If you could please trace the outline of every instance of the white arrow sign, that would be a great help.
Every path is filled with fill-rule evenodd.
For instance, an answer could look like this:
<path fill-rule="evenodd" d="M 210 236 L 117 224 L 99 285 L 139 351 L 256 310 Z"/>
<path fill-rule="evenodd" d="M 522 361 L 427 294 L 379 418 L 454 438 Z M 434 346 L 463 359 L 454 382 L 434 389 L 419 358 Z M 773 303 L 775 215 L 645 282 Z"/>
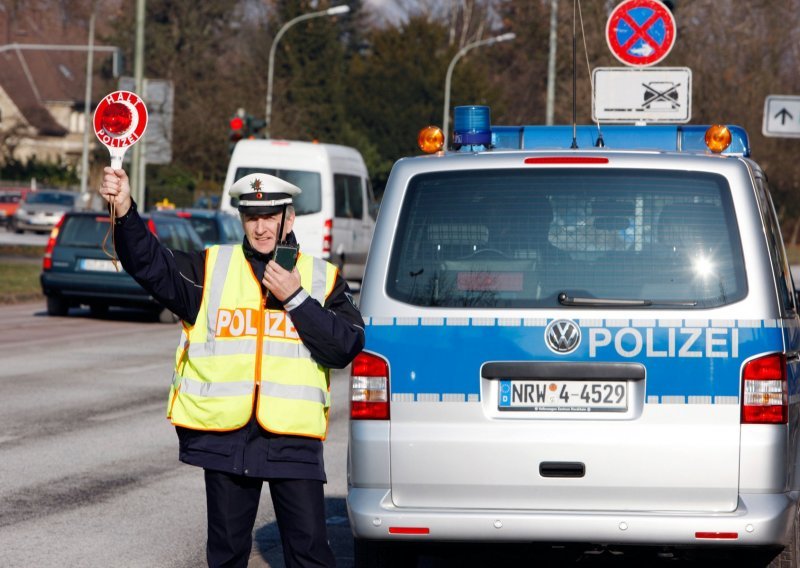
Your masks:
<path fill-rule="evenodd" d="M 766 97 L 762 132 L 764 136 L 771 137 L 793 137 L 800 138 L 800 96 L 790 96 L 770 95 Z"/>
<path fill-rule="evenodd" d="M 691 68 L 662 68 L 598 67 L 593 70 L 593 100 L 592 111 L 594 120 L 602 122 L 640 122 L 687 123 L 691 117 Z"/>

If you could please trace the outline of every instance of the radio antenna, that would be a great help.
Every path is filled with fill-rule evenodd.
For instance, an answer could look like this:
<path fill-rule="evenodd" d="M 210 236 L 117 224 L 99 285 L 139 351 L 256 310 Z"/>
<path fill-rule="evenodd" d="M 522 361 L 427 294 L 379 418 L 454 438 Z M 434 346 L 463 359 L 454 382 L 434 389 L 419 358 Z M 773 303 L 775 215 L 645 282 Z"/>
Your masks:
<path fill-rule="evenodd" d="M 572 43 L 572 114 L 573 136 L 571 147 L 573 149 L 578 149 L 577 138 L 577 123 L 576 90 L 576 10 L 577 0 L 573 0 L 573 20 Z"/>
<path fill-rule="evenodd" d="M 581 27 L 581 32 L 589 81 L 592 93 L 595 93 L 594 88 L 592 71 L 588 56 L 588 49 L 587 47 L 585 30 L 582 15 L 582 9 L 580 0 L 578 0 L 578 11 Z M 597 130 L 597 138 L 595 146 L 600 148 L 605 147 L 605 145 L 601 129 L 599 119 L 595 119 Z"/>
<path fill-rule="evenodd" d="M 286 215 L 287 205 L 283 203 L 281 215 L 276 242 L 276 244 L 282 244 L 286 241 L 283 236 L 283 229 Z"/>

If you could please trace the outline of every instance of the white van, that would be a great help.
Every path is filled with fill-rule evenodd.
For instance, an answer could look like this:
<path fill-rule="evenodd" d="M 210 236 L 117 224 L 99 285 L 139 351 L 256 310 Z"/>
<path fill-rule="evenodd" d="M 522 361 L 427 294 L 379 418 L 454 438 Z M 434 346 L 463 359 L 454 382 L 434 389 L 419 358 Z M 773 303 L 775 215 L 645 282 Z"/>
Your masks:
<path fill-rule="evenodd" d="M 237 200 L 229 195 L 230 186 L 240 178 L 253 173 L 265 173 L 276 176 L 300 187 L 303 193 L 294 200 L 296 216 L 294 231 L 303 252 L 328 260 L 339 266 L 345 279 L 353 281 L 361 281 L 374 228 L 377 208 L 364 160 L 358 150 L 347 146 L 296 141 L 247 139 L 238 142 L 233 151 L 227 173 L 220 206 L 222 210 L 236 212 Z"/>

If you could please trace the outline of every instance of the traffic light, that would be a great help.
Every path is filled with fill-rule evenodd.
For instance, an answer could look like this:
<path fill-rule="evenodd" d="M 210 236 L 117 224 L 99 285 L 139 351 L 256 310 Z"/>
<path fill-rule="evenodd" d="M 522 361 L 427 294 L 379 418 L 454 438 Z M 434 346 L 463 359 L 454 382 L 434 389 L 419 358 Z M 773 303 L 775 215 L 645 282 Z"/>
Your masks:
<path fill-rule="evenodd" d="M 232 153 L 234 147 L 238 141 L 246 137 L 246 123 L 244 118 L 238 114 L 232 117 L 229 122 L 230 129 L 229 132 L 229 149 Z"/>
<path fill-rule="evenodd" d="M 240 107 L 230 119 L 229 124 L 229 148 L 231 152 L 238 141 L 244 139 L 250 139 L 263 138 L 266 121 L 262 119 L 258 119 L 248 113 Z"/>

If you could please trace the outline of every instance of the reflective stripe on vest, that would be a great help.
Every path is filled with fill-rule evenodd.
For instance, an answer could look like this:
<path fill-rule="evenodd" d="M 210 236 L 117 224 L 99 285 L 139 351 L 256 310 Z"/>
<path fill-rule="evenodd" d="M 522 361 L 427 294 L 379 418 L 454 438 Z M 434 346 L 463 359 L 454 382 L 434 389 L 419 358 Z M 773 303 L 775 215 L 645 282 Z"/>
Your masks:
<path fill-rule="evenodd" d="M 168 415 L 174 424 L 201 430 L 229 430 L 241 427 L 250 419 L 256 383 L 260 384 L 256 418 L 265 429 L 275 432 L 324 438 L 327 430 L 327 418 L 330 401 L 328 369 L 317 364 L 299 338 L 288 314 L 281 310 L 264 310 L 260 283 L 256 280 L 240 246 L 213 246 L 207 252 L 206 275 L 200 311 L 194 326 L 185 327 L 176 356 L 176 369 L 171 390 Z M 300 254 L 297 265 L 303 288 L 322 305 L 332 290 L 337 272 L 336 267 L 324 261 Z"/>
<path fill-rule="evenodd" d="M 209 383 L 181 377 L 173 373 L 173 384 L 176 389 L 200 397 L 213 397 L 247 395 L 251 395 L 255 383 L 251 380 L 221 383 Z M 268 382 L 262 385 L 262 391 L 263 395 L 298 400 L 306 400 L 329 406 L 329 393 L 320 389 L 298 385 L 288 385 Z"/>

